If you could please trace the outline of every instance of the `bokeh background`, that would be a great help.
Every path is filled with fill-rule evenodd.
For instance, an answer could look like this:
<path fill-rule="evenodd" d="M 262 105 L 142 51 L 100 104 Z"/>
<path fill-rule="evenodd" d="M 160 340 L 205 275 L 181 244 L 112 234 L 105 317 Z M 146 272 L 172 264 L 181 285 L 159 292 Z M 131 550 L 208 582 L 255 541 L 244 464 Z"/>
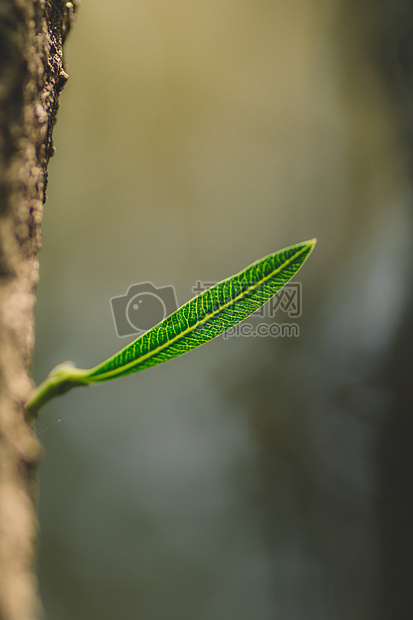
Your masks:
<path fill-rule="evenodd" d="M 278 248 L 316 236 L 319 244 L 299 276 L 304 296 L 299 338 L 220 338 L 177 360 L 115 382 L 73 392 L 48 404 L 36 426 L 46 453 L 40 467 L 40 587 L 47 620 L 183 620 L 379 620 L 410 617 L 412 606 L 412 363 L 410 358 L 412 309 L 411 150 L 411 9 L 405 0 L 372 2 L 305 0 L 248 1 L 84 0 L 65 50 L 70 79 L 63 93 L 55 135 L 57 154 L 50 163 L 38 292 L 35 378 L 39 382 L 55 364 L 71 359 L 80 367 L 92 367 L 129 342 L 116 336 L 109 301 L 139 281 L 175 286 L 180 304 L 190 299 L 196 280 L 217 281 Z"/>

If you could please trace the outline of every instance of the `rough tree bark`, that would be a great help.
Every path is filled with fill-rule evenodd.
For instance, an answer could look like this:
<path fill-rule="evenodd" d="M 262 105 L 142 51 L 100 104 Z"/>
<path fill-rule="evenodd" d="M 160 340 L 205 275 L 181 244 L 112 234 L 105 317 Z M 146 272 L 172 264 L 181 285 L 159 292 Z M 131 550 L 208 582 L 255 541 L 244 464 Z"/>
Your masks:
<path fill-rule="evenodd" d="M 33 324 L 34 290 L 38 275 L 37 253 L 41 244 L 41 224 L 47 177 L 47 163 L 53 152 L 52 132 L 58 106 L 59 94 L 68 77 L 63 68 L 62 47 L 71 25 L 76 3 L 59 0 L 0 0 L 0 620 L 28 620 L 38 617 L 40 610 L 34 566 L 37 534 L 37 524 L 35 506 L 36 487 L 34 471 L 42 451 L 24 414 L 24 404 L 33 385 L 28 375 L 33 347 Z"/>

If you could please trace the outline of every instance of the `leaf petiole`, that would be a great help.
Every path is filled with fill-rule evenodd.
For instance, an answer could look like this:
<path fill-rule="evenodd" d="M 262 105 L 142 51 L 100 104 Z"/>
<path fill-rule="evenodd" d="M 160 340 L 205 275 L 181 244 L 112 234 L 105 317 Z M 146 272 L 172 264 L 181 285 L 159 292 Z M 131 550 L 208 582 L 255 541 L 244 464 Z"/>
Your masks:
<path fill-rule="evenodd" d="M 57 366 L 51 371 L 46 379 L 35 389 L 33 394 L 26 405 L 26 411 L 29 417 L 37 417 L 37 413 L 39 409 L 56 396 L 62 395 L 75 387 L 90 385 L 86 377 L 89 371 L 77 368 L 70 362 L 65 362 Z"/>

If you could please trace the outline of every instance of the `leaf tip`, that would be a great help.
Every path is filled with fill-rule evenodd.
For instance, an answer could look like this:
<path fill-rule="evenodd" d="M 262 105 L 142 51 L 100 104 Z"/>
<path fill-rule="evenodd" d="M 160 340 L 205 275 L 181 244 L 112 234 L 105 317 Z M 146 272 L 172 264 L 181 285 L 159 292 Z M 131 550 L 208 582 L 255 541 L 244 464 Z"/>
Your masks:
<path fill-rule="evenodd" d="M 304 242 L 303 245 L 309 248 L 309 253 L 307 256 L 312 252 L 317 242 L 317 238 L 313 238 Z"/>

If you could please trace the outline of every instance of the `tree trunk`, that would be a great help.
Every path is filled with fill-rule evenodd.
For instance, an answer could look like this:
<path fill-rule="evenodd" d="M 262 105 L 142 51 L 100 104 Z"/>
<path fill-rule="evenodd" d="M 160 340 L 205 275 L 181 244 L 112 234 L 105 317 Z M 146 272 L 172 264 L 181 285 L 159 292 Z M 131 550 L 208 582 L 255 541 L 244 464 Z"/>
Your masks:
<path fill-rule="evenodd" d="M 40 610 L 34 566 L 37 532 L 35 504 L 36 490 L 35 470 L 41 451 L 29 421 L 25 419 L 24 404 L 33 386 L 28 375 L 33 347 L 33 325 L 34 289 L 38 276 L 37 253 L 41 245 L 41 223 L 47 176 L 47 163 L 53 152 L 52 131 L 56 115 L 59 94 L 68 77 L 63 68 L 62 47 L 72 21 L 76 3 L 59 0 L 1 0 L 0 5 L 0 501 L 0 620 L 26 620 L 38 617 Z"/>

